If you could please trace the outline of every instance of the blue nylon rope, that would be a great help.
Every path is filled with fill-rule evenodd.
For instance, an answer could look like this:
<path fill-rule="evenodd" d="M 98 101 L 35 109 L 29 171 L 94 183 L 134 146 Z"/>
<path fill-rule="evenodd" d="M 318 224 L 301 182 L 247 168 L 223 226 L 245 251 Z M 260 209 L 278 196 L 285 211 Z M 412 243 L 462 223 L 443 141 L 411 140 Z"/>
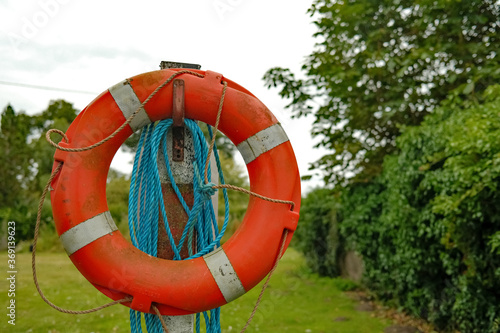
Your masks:
<path fill-rule="evenodd" d="M 185 118 L 185 126 L 192 133 L 195 153 L 193 185 L 194 189 L 194 204 L 190 209 L 186 203 L 176 183 L 167 157 L 166 136 L 173 123 L 171 119 L 166 119 L 155 124 L 151 124 L 143 128 L 134 162 L 129 195 L 129 208 L 128 217 L 130 233 L 133 245 L 144 252 L 153 256 L 157 256 L 158 220 L 161 214 L 168 237 L 174 253 L 174 260 L 181 260 L 180 252 L 184 245 L 188 243 L 189 259 L 200 257 L 220 246 L 220 241 L 227 227 L 229 219 L 229 203 L 226 189 L 222 189 L 225 206 L 225 213 L 223 226 L 219 232 L 211 197 L 217 191 L 211 188 L 210 177 L 210 165 L 208 171 L 209 184 L 204 184 L 203 172 L 208 152 L 208 147 L 203 133 L 195 121 Z M 157 164 L 158 150 L 161 149 L 165 158 L 165 163 L 172 187 L 188 216 L 188 221 L 178 244 L 176 245 L 168 224 Z M 220 333 L 220 307 L 203 313 L 207 333 Z M 150 333 L 158 333 L 163 332 L 160 320 L 156 315 L 144 314 L 146 331 Z M 142 333 L 142 316 L 140 312 L 130 309 L 131 333 Z M 215 146 L 213 152 L 215 157 L 221 184 L 225 184 L 218 153 Z M 200 332 L 201 315 L 196 313 L 196 333 Z M 192 253 L 191 247 L 196 231 L 196 253 Z M 213 135 L 211 128 L 207 125 L 210 136 Z"/>

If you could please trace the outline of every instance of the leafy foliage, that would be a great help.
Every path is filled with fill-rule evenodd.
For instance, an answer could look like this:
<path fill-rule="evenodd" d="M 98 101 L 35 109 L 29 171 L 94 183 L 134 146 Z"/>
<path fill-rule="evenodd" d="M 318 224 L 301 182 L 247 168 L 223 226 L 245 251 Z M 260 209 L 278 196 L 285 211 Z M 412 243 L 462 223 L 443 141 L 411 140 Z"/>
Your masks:
<path fill-rule="evenodd" d="M 128 202 L 129 196 L 130 180 L 128 176 L 111 168 L 109 172 L 108 171 L 106 190 L 106 198 L 108 203 L 108 207 L 111 214 L 119 229 L 125 237 L 129 237 L 128 226 Z"/>
<path fill-rule="evenodd" d="M 268 87 L 279 87 L 281 96 L 290 100 L 289 104 L 295 116 L 313 114 L 315 119 L 313 135 L 321 137 L 319 145 L 331 151 L 312 166 L 324 170 L 326 184 L 342 184 L 355 175 L 354 181 L 367 181 L 380 173 L 384 156 L 395 151 L 395 139 L 400 133 L 401 125 L 416 125 L 454 90 L 471 99 L 478 99 L 482 91 L 500 78 L 497 53 L 499 48 L 500 10 L 497 2 L 493 0 L 423 0 L 419 1 L 401 0 L 337 0 L 315 0 L 309 11 L 317 28 L 315 36 L 318 41 L 315 49 L 302 67 L 305 78 L 299 78 L 288 69 L 277 67 L 269 70 L 264 77 Z"/>
<path fill-rule="evenodd" d="M 46 130 L 54 126 L 65 131 L 78 112 L 70 103 L 61 100 L 51 101 L 46 110 L 39 114 L 30 116 L 22 112 L 16 112 L 10 104 L 2 111 L 0 133 L 0 178 L 2 182 L 0 189 L 0 222 L 16 221 L 16 239 L 21 240 L 32 237 L 32 233 L 34 226 L 39 198 L 45 184 L 51 173 L 55 149 L 47 144 L 44 137 Z M 46 222 L 51 219 L 50 203 L 46 201 L 42 213 L 42 221 Z"/>
<path fill-rule="evenodd" d="M 229 210 L 229 223 L 222 241 L 225 242 L 236 230 L 241 224 L 246 213 L 249 199 L 247 194 L 237 191 L 228 190 Z M 244 188 L 249 189 L 249 185 L 245 173 L 240 165 L 236 163 L 230 153 L 234 149 L 228 146 L 227 149 L 223 148 L 219 155 L 223 174 L 226 184 L 230 184 Z M 224 221 L 225 211 L 223 194 L 222 190 L 218 190 L 218 198 L 219 202 L 218 213 L 218 218 L 219 226 L 221 229 Z"/>
<path fill-rule="evenodd" d="M 315 189 L 309 193 L 302 201 L 300 223 L 294 239 L 298 248 L 305 254 L 307 263 L 311 270 L 323 276 L 329 276 L 333 277 L 340 276 L 339 259 L 342 254 L 342 241 L 339 232 L 339 227 L 337 219 L 337 214 L 339 207 L 339 200 L 333 195 L 331 190 L 325 189 Z"/>
<path fill-rule="evenodd" d="M 383 298 L 395 300 L 398 304 L 414 314 L 422 316 L 442 328 L 467 332 L 494 332 L 495 321 L 500 318 L 498 303 L 500 296 L 500 255 L 497 248 L 500 225 L 500 191 L 500 94 L 500 86 L 495 85 L 487 88 L 481 97 L 483 104 L 460 100 L 460 94 L 453 94 L 418 126 L 405 128 L 397 141 L 400 154 L 386 157 L 383 174 L 371 183 L 354 185 L 344 194 L 342 232 L 350 244 L 363 255 L 366 271 L 367 284 Z"/>
<path fill-rule="evenodd" d="M 314 190 L 305 200 L 301 227 L 298 232 L 299 246 L 308 255 L 311 266 L 317 271 L 328 272 L 322 265 L 326 263 L 335 269 L 339 244 L 347 244 L 363 256 L 366 282 L 380 297 L 429 320 L 444 329 L 468 332 L 494 332 L 498 330 L 500 319 L 498 304 L 500 285 L 500 191 L 500 86 L 500 68 L 498 58 L 500 23 L 500 5 L 495 0 L 379 0 L 314 0 L 309 11 L 317 28 L 315 50 L 308 56 L 299 76 L 286 68 L 272 68 L 263 76 L 267 86 L 279 88 L 280 95 L 290 101 L 289 107 L 295 117 L 313 115 L 314 121 L 313 134 L 321 139 L 318 145 L 331 151 L 311 166 L 324 172 L 326 185 L 342 195 L 340 201 Z M 337 218 L 340 223 L 340 235 L 336 244 L 324 240 Z M 327 245 L 322 253 L 311 251 L 317 243 Z"/>

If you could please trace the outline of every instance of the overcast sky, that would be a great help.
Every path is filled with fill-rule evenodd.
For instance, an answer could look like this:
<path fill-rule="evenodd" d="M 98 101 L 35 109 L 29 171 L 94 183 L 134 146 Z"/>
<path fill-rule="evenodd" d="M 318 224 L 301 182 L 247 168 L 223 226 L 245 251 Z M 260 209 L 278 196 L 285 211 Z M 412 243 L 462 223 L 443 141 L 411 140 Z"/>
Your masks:
<path fill-rule="evenodd" d="M 302 175 L 308 174 L 307 165 L 321 156 L 321 151 L 311 149 L 314 143 L 310 135 L 310 121 L 290 119 L 290 113 L 284 109 L 286 102 L 279 97 L 277 89 L 267 90 L 261 78 L 269 68 L 277 66 L 287 67 L 298 73 L 305 58 L 313 50 L 315 29 L 307 12 L 311 1 L 263 0 L 185 0 L 181 1 L 157 0 L 132 1 L 60 0 L 0 0 L 0 81 L 11 82 L 89 92 L 90 94 L 45 90 L 21 87 L 0 83 L 0 105 L 2 109 L 9 103 L 17 110 L 23 110 L 30 114 L 39 112 L 46 108 L 50 100 L 63 98 L 81 110 L 101 92 L 125 78 L 157 69 L 161 60 L 168 60 L 201 64 L 203 70 L 213 70 L 238 83 L 252 92 L 278 117 L 292 142 Z M 124 171 L 131 170 L 122 156 L 112 166 Z M 311 183 L 304 183 L 303 188 L 311 188 Z"/>

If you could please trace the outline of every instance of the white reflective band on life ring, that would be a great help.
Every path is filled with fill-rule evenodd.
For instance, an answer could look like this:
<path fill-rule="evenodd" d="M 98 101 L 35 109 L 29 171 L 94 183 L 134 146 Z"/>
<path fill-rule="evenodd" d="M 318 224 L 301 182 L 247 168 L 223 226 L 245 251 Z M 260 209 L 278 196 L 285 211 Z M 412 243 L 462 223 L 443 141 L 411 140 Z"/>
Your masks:
<path fill-rule="evenodd" d="M 246 292 L 237 274 L 227 256 L 222 247 L 221 247 L 216 250 L 203 256 L 203 257 L 223 296 L 227 302 L 231 301 L 246 293 Z"/>
<path fill-rule="evenodd" d="M 126 119 L 128 119 L 142 104 L 135 93 L 128 80 L 125 80 L 109 88 L 110 93 Z M 129 125 L 134 132 L 139 129 L 152 122 L 143 107 L 141 109 L 132 120 Z"/>
<path fill-rule="evenodd" d="M 100 238 L 117 230 L 119 230 L 113 220 L 109 211 L 106 211 L 87 220 L 77 225 L 63 233 L 60 237 L 60 239 L 68 255 L 70 255 L 87 245 Z"/>
<path fill-rule="evenodd" d="M 259 132 L 237 145 L 237 148 L 240 152 L 246 164 L 250 163 L 262 154 L 272 149 L 289 140 L 285 132 L 281 126 L 281 124 L 277 123 Z"/>

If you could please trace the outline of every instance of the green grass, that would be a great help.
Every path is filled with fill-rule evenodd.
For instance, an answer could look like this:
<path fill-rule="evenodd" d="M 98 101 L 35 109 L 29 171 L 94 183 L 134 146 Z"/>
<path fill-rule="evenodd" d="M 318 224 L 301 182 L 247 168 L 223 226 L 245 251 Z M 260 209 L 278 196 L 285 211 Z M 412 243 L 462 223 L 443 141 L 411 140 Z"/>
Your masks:
<path fill-rule="evenodd" d="M 262 302 L 247 332 L 336 332 L 340 333 L 359 332 L 382 332 L 389 323 L 380 319 L 371 317 L 370 313 L 355 311 L 356 302 L 340 291 L 351 285 L 344 280 L 321 278 L 307 273 L 304 267 L 304 258 L 297 252 L 289 248 L 272 278 Z M 16 326 L 7 324 L 8 287 L 7 280 L 3 277 L 0 282 L 1 305 L 4 313 L 1 317 L 0 332 L 48 332 L 52 333 L 105 332 L 129 332 L 128 308 L 118 305 L 88 315 L 71 315 L 58 312 L 47 305 L 39 296 L 32 281 L 31 268 L 31 255 L 27 253 L 19 253 L 16 258 L 17 271 L 16 280 Z M 65 254 L 57 253 L 41 253 L 36 257 L 40 284 L 48 298 L 61 307 L 76 310 L 88 309 L 108 302 L 107 298 L 102 295 L 79 274 Z M 222 332 L 240 332 L 252 310 L 260 290 L 260 285 L 243 296 L 223 307 L 221 316 Z M 4 251 L 0 257 L 2 267 L 5 275 L 7 270 L 7 256 Z M 339 317 L 346 317 L 347 321 L 334 321 Z"/>

